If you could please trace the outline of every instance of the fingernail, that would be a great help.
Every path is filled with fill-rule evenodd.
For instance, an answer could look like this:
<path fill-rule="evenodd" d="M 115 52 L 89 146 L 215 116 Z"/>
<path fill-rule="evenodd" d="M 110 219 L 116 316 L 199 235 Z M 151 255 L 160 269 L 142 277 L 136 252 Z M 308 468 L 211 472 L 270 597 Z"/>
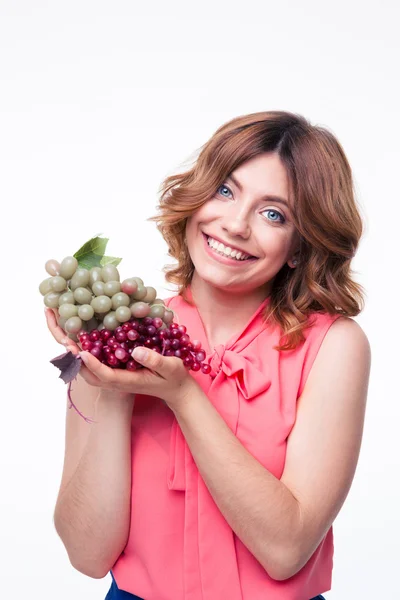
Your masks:
<path fill-rule="evenodd" d="M 148 352 L 142 347 L 138 347 L 133 350 L 132 355 L 135 360 L 141 361 L 145 361 L 147 356 L 148 356 Z"/>
<path fill-rule="evenodd" d="M 61 344 L 66 345 L 68 344 L 68 338 L 65 338 L 61 339 Z"/>

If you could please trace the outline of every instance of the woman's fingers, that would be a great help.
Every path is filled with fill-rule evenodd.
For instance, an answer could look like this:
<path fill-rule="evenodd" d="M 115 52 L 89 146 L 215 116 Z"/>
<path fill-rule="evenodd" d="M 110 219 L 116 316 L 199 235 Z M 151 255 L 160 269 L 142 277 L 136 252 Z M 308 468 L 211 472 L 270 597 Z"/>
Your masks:
<path fill-rule="evenodd" d="M 82 377 L 89 385 L 97 387 L 102 387 L 102 383 L 97 376 L 93 373 L 83 364 L 82 363 L 79 373 Z"/>
<path fill-rule="evenodd" d="M 68 337 L 62 328 L 58 325 L 56 316 L 55 312 L 51 309 L 47 308 L 45 311 L 45 315 L 48 328 L 56 341 L 61 344 L 67 347 L 68 350 L 75 354 L 77 354 L 80 350 L 73 340 Z"/>
<path fill-rule="evenodd" d="M 57 323 L 56 316 L 52 309 L 45 309 L 45 315 L 48 328 L 57 342 L 59 343 L 63 343 L 62 339 L 66 338 L 66 334 Z"/>
<path fill-rule="evenodd" d="M 65 343 L 63 342 L 68 352 L 69 351 L 75 355 L 79 354 L 81 351 L 79 347 L 74 341 L 67 337 L 66 336 L 66 341 Z"/>

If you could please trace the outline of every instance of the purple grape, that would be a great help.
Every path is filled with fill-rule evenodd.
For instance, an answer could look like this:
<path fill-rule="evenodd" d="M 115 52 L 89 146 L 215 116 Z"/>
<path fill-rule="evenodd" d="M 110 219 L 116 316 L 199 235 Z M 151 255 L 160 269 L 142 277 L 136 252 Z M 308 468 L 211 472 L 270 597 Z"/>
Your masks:
<path fill-rule="evenodd" d="M 101 356 L 102 358 L 103 353 L 103 349 L 98 346 L 94 346 L 90 351 L 90 353 L 98 359 L 100 359 Z"/>
<path fill-rule="evenodd" d="M 116 332 L 115 333 L 115 337 L 118 342 L 123 342 L 127 340 L 127 332 L 123 330 Z"/>

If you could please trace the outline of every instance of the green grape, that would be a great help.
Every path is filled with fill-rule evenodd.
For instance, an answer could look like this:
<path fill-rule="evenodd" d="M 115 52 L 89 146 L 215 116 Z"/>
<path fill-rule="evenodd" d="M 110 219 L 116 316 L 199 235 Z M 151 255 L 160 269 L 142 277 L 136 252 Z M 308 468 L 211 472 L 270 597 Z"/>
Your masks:
<path fill-rule="evenodd" d="M 60 316 L 66 319 L 73 317 L 78 315 L 78 307 L 74 304 L 63 303 L 59 308 L 59 312 Z"/>
<path fill-rule="evenodd" d="M 52 277 L 48 277 L 48 278 L 42 281 L 39 286 L 39 290 L 42 295 L 43 296 L 52 291 L 52 289 L 50 285 L 50 280 L 51 282 Z"/>
<path fill-rule="evenodd" d="M 59 318 L 57 322 L 60 327 L 65 330 L 65 324 L 67 320 L 66 318 L 60 317 Z"/>
<path fill-rule="evenodd" d="M 105 329 L 105 326 L 103 322 L 99 323 L 99 324 L 97 328 L 98 331 L 102 331 L 101 330 Z"/>
<path fill-rule="evenodd" d="M 65 329 L 67 333 L 70 333 L 75 334 L 82 329 L 82 320 L 77 316 L 72 316 L 66 321 L 65 325 Z"/>
<path fill-rule="evenodd" d="M 60 295 L 59 302 L 59 306 L 66 303 L 71 304 L 75 304 L 74 292 L 69 291 Z"/>
<path fill-rule="evenodd" d="M 50 284 L 52 291 L 57 292 L 62 292 L 67 289 L 67 283 L 65 279 L 63 277 L 59 276 L 55 276 L 51 278 L 50 283 Z"/>
<path fill-rule="evenodd" d="M 60 294 L 55 292 L 48 292 L 44 297 L 44 304 L 49 308 L 58 308 L 59 304 L 58 305 L 59 301 Z"/>
<path fill-rule="evenodd" d="M 131 310 L 126 306 L 121 306 L 116 309 L 115 314 L 117 320 L 121 323 L 123 323 L 127 321 L 132 317 Z"/>
<path fill-rule="evenodd" d="M 143 301 L 148 303 L 150 304 L 154 302 L 156 298 L 157 294 L 157 292 L 155 288 L 150 286 L 147 286 L 147 291 L 146 295 L 143 299 Z"/>
<path fill-rule="evenodd" d="M 112 307 L 115 311 L 118 307 L 123 306 L 129 306 L 130 302 L 130 297 L 126 294 L 122 292 L 120 292 L 116 294 L 111 298 L 112 303 Z"/>
<path fill-rule="evenodd" d="M 67 256 L 62 260 L 59 273 L 64 279 L 68 280 L 72 278 L 74 274 L 78 267 L 78 262 L 76 258 L 72 256 Z"/>
<path fill-rule="evenodd" d="M 91 305 L 96 313 L 102 314 L 104 313 L 108 313 L 111 309 L 112 305 L 112 301 L 111 300 L 108 296 L 103 295 L 95 298 L 91 301 Z"/>
<path fill-rule="evenodd" d="M 116 313 L 114 312 L 110 312 L 104 317 L 103 322 L 103 328 L 106 328 L 112 330 L 112 331 L 116 329 L 120 324 L 120 323 L 116 317 Z"/>
<path fill-rule="evenodd" d="M 138 277 L 133 277 L 132 279 L 136 281 L 138 285 L 139 286 L 144 287 L 144 283 L 142 279 Z"/>
<path fill-rule="evenodd" d="M 60 263 L 53 259 L 49 259 L 45 264 L 45 269 L 48 274 L 52 276 L 56 276 L 59 275 L 60 271 Z"/>
<path fill-rule="evenodd" d="M 92 299 L 92 293 L 87 288 L 81 287 L 79 287 L 75 289 L 74 294 L 75 301 L 79 303 L 80 304 L 90 304 L 90 303 Z"/>
<path fill-rule="evenodd" d="M 159 304 L 153 304 L 149 309 L 149 316 L 152 318 L 158 317 L 164 320 L 164 316 L 165 308 L 163 305 Z"/>
<path fill-rule="evenodd" d="M 147 294 L 147 288 L 139 284 L 137 290 L 132 294 L 132 298 L 136 300 L 143 300 Z"/>
<path fill-rule="evenodd" d="M 72 291 L 74 291 L 79 287 L 86 287 L 89 283 L 90 276 L 88 270 L 83 268 L 78 268 L 72 277 L 70 281 L 70 287 Z"/>
<path fill-rule="evenodd" d="M 100 280 L 93 283 L 92 288 L 93 293 L 97 296 L 105 295 L 105 291 L 104 288 L 105 284 L 101 281 Z"/>
<path fill-rule="evenodd" d="M 163 318 L 164 322 L 168 325 L 172 322 L 174 318 L 174 314 L 171 310 L 165 309 L 165 312 Z"/>
<path fill-rule="evenodd" d="M 89 276 L 89 282 L 91 286 L 97 281 L 102 281 L 101 274 L 101 267 L 93 267 L 90 269 Z"/>
<path fill-rule="evenodd" d="M 121 286 L 120 282 L 116 281 L 109 281 L 104 284 L 104 294 L 110 297 L 112 297 L 113 296 L 121 291 Z"/>
<path fill-rule="evenodd" d="M 94 314 L 94 310 L 92 306 L 88 304 L 82 304 L 78 309 L 77 313 L 80 318 L 84 321 L 89 321 L 93 318 Z"/>
<path fill-rule="evenodd" d="M 120 281 L 120 276 L 118 270 L 114 265 L 108 264 L 103 267 L 101 271 L 101 275 L 104 282 L 113 281 Z"/>
<path fill-rule="evenodd" d="M 152 305 L 156 304 L 160 304 L 165 305 L 164 301 L 161 299 L 157 298 L 151 303 Z"/>
<path fill-rule="evenodd" d="M 133 303 L 130 307 L 131 315 L 136 318 L 143 318 L 150 315 L 150 307 L 147 303 L 138 301 L 140 302 L 138 302 Z"/>

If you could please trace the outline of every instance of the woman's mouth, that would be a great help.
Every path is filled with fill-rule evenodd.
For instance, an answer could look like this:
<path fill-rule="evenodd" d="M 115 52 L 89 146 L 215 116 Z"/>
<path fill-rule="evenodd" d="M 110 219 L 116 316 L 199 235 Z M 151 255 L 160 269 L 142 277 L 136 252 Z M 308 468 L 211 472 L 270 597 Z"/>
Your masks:
<path fill-rule="evenodd" d="M 206 250 L 208 255 L 212 256 L 216 260 L 224 264 L 238 266 L 243 264 L 256 261 L 257 258 L 223 245 L 209 236 L 203 233 L 203 236 Z"/>

